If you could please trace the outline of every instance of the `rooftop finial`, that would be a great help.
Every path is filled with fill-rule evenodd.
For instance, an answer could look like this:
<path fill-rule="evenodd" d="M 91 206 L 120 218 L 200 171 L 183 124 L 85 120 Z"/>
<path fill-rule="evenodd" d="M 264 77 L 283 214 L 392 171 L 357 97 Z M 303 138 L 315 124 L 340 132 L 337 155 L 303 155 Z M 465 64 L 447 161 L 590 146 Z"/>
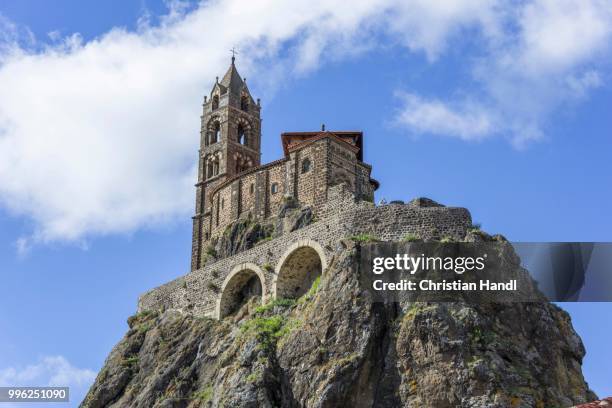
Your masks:
<path fill-rule="evenodd" d="M 235 59 L 235 55 L 239 54 L 238 53 L 234 46 L 230 51 L 232 54 L 231 62 L 233 66 L 234 65 Z"/>
<path fill-rule="evenodd" d="M 321 126 L 321 131 L 325 131 L 325 125 L 324 122 Z"/>

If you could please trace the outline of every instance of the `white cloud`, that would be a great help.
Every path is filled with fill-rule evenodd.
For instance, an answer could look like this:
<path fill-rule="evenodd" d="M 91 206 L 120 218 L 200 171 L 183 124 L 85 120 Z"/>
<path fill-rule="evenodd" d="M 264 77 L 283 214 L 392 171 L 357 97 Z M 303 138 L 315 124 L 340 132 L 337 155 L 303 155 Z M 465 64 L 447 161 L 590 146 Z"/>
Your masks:
<path fill-rule="evenodd" d="M 583 100 L 591 89 L 603 86 L 604 80 L 600 71 L 609 69 L 612 33 L 612 2 L 597 0 L 533 0 L 513 9 L 496 7 L 495 17 L 477 21 L 485 34 L 478 45 L 480 57 L 473 59 L 472 69 L 474 81 L 458 91 L 469 94 L 463 101 L 431 101 L 416 97 L 406 100 L 398 121 L 414 132 L 440 134 L 471 140 L 502 135 L 507 137 L 515 147 L 523 147 L 530 142 L 544 138 L 546 126 L 551 115 L 562 107 Z M 448 122 L 429 123 L 435 115 L 446 118 Z"/>
<path fill-rule="evenodd" d="M 477 28 L 484 38 L 495 37 L 501 28 L 498 13 L 501 2 L 488 0 L 450 0 L 442 1 L 420 0 L 398 1 L 396 5 L 390 9 L 385 23 L 392 34 L 399 39 L 399 43 L 415 51 L 423 51 L 430 61 L 435 61 L 446 50 L 450 43 L 458 42 L 468 29 Z"/>
<path fill-rule="evenodd" d="M 489 113 L 476 104 L 464 102 L 451 106 L 439 100 L 433 99 L 424 99 L 416 95 L 408 93 L 398 93 L 398 97 L 402 100 L 403 104 L 395 122 L 421 133 L 455 137 L 468 141 L 477 140 L 485 138 L 492 132 L 492 121 Z"/>
<path fill-rule="evenodd" d="M 587 61 L 601 51 L 608 49 L 608 44 L 612 30 L 612 3 L 607 0 L 539 0 L 528 4 L 523 8 L 518 21 L 520 26 L 521 34 L 518 51 L 514 56 L 519 57 L 514 60 L 518 69 L 524 70 L 527 75 L 532 74 L 536 76 L 551 73 L 563 73 Z"/>
<path fill-rule="evenodd" d="M 40 359 L 37 363 L 28 365 L 23 367 L 14 367 L 0 368 L 0 386 L 13 386 L 17 387 L 36 386 L 46 386 L 69 387 L 71 405 L 77 405 L 81 401 L 89 387 L 95 379 L 96 375 L 94 371 L 87 369 L 83 369 L 73 366 L 67 359 L 62 356 L 48 356 Z"/>
<path fill-rule="evenodd" d="M 417 132 L 446 133 L 466 140 L 508 132 L 515 141 L 540 138 L 542 122 L 557 105 L 603 83 L 597 67 L 585 67 L 609 42 L 610 6 L 605 1 L 532 1 L 515 9 L 506 2 L 479 0 L 449 0 L 441 3 L 423 0 L 354 0 L 348 8 L 344 2 L 325 0 L 282 1 L 278 0 L 204 2 L 190 11 L 173 2 L 174 8 L 154 27 L 145 13 L 134 32 L 116 28 L 93 40 L 85 41 L 77 34 L 50 33 L 51 43 L 36 43 L 29 32 L 3 19 L 0 24 L 0 203 L 15 214 L 31 217 L 37 230 L 17 247 L 27 250 L 33 243 L 62 240 L 81 242 L 91 236 L 129 232 L 186 217 L 192 212 L 200 103 L 216 75 L 221 75 L 228 62 L 228 49 L 236 45 L 242 50 L 239 60 L 241 73 L 266 95 L 271 79 L 312 71 L 330 58 L 342 58 L 377 47 L 398 45 L 423 54 L 432 62 L 441 63 L 446 51 L 467 38 L 475 39 L 485 58 L 474 63 L 473 57 L 465 58 L 465 64 L 473 64 L 474 80 L 482 94 L 468 95 L 467 101 L 479 100 L 483 104 L 448 102 L 439 97 L 428 100 L 411 93 L 412 107 L 419 107 L 418 114 L 404 111 L 402 123 Z M 563 28 L 562 45 L 555 40 L 555 27 Z M 446 124 L 437 123 L 436 115 L 447 120 Z"/>

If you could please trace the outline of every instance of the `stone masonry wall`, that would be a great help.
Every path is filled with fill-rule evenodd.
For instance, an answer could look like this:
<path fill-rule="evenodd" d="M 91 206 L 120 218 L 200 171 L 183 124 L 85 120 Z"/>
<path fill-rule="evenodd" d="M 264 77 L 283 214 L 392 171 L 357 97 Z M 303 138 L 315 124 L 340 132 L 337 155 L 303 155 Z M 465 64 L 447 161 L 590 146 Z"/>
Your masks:
<path fill-rule="evenodd" d="M 327 259 L 331 258 L 342 239 L 361 233 L 368 233 L 385 240 L 400 240 L 408 234 L 414 234 L 425 238 L 449 236 L 458 239 L 463 238 L 471 223 L 471 216 L 465 208 L 439 207 L 417 207 L 405 204 L 393 204 L 378 206 L 368 202 L 356 200 L 353 192 L 348 190 L 344 183 L 328 189 L 328 199 L 322 209 L 319 221 L 305 227 L 272 240 L 264 242 L 250 249 L 230 257 L 222 259 L 187 274 L 142 295 L 138 303 L 138 311 L 165 309 L 175 309 L 200 315 L 214 316 L 217 300 L 221 295 L 220 291 L 227 276 L 238 265 L 247 263 L 257 265 L 263 273 L 264 279 L 263 285 L 267 294 L 272 293 L 279 261 L 291 246 L 299 242 L 314 241 L 324 252 Z"/>

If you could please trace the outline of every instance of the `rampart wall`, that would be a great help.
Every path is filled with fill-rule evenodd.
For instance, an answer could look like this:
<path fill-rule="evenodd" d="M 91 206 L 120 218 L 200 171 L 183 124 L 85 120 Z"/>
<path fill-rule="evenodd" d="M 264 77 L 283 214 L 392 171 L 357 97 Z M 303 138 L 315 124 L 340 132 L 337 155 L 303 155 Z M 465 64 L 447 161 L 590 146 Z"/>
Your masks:
<path fill-rule="evenodd" d="M 339 245 L 341 240 L 358 234 L 367 233 L 384 240 L 400 240 L 408 234 L 414 234 L 424 239 L 447 236 L 462 239 L 471 224 L 471 217 L 467 209 L 448 207 L 422 207 L 406 204 L 392 204 L 377 206 L 366 201 L 356 200 L 354 192 L 349 190 L 345 184 L 329 188 L 327 200 L 321 209 L 318 221 L 300 229 L 257 245 L 250 249 L 207 265 L 143 294 L 138 301 L 138 311 L 166 309 L 175 309 L 200 315 L 219 317 L 219 304 L 223 291 L 234 274 L 247 269 L 254 272 L 262 282 L 264 301 L 275 296 L 276 283 L 281 265 L 292 252 L 304 247 L 310 247 L 318 254 L 323 265 L 323 272 Z"/>

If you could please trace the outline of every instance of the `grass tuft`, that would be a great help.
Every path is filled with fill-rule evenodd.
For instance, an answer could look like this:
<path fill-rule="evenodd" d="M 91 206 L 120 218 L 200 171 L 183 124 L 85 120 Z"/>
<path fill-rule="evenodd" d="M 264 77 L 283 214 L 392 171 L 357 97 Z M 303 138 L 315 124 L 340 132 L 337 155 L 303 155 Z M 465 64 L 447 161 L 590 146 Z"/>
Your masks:
<path fill-rule="evenodd" d="M 365 233 L 361 233 L 350 237 L 351 240 L 358 242 L 376 242 L 380 241 L 380 239 L 374 235 Z"/>

